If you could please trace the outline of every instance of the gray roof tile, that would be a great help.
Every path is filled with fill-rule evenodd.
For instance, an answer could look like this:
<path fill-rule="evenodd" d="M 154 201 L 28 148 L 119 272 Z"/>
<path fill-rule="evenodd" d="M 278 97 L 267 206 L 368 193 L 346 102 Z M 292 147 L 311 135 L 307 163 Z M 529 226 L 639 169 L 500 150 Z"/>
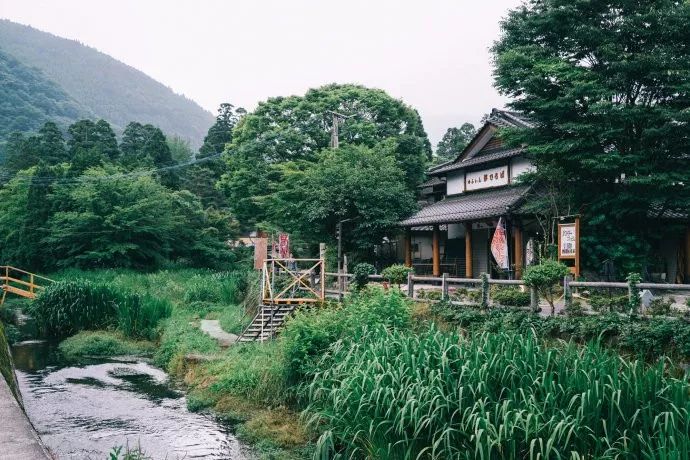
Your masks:
<path fill-rule="evenodd" d="M 514 157 L 519 155 L 524 152 L 524 148 L 515 148 L 511 149 L 502 149 L 463 161 L 451 164 L 427 173 L 431 175 L 434 175 L 465 168 L 471 166 L 490 162 L 496 160 Z"/>
<path fill-rule="evenodd" d="M 490 218 L 504 215 L 508 208 L 515 206 L 528 190 L 530 186 L 510 186 L 497 189 L 466 193 L 457 197 L 447 198 L 422 209 L 410 217 L 400 222 L 401 226 L 410 227 Z"/>

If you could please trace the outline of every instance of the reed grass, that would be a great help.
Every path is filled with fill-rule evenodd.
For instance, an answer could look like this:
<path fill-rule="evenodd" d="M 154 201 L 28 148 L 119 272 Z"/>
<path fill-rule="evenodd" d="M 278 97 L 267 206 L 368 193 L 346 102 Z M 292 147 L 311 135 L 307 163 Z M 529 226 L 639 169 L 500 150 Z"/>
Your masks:
<path fill-rule="evenodd" d="M 311 401 L 307 411 L 313 423 L 328 427 L 318 442 L 319 458 L 437 459 L 615 459 L 688 459 L 690 455 L 690 401 L 687 382 L 665 375 L 665 361 L 648 368 L 640 361 L 628 361 L 595 345 L 583 347 L 564 343 L 559 346 L 547 346 L 532 334 L 517 335 L 484 333 L 467 337 L 432 330 L 419 334 L 375 328 L 334 344 L 321 362 L 321 368 L 303 392 Z"/>

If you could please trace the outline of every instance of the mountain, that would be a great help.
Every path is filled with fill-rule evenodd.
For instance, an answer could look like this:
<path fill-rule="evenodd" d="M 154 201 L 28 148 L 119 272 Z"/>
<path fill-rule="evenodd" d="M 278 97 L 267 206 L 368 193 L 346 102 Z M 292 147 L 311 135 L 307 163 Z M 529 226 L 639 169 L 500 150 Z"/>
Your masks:
<path fill-rule="evenodd" d="M 0 19 L 0 49 L 3 68 L 7 67 L 14 73 L 31 75 L 31 82 L 39 82 L 42 93 L 48 92 L 51 104 L 33 101 L 31 106 L 37 109 L 29 112 L 39 117 L 42 109 L 47 116 L 57 112 L 58 118 L 75 119 L 85 116 L 106 119 L 119 133 L 132 120 L 159 126 L 167 134 L 175 134 L 190 141 L 195 148 L 200 146 L 207 131 L 214 121 L 214 116 L 190 99 L 175 93 L 169 88 L 136 69 L 79 42 L 58 37 L 27 26 Z M 15 89 L 21 94 L 8 100 L 26 100 L 26 85 L 21 89 L 0 79 L 0 85 L 8 95 Z M 6 103 L 4 98 L 0 102 L 0 116 Z"/>
<path fill-rule="evenodd" d="M 47 121 L 51 120 L 63 126 L 67 125 L 76 119 L 93 116 L 90 112 L 66 93 L 61 87 L 50 80 L 39 70 L 25 65 L 0 49 L 0 141 L 7 138 L 10 133 L 17 131 L 27 132 L 36 131 Z"/>

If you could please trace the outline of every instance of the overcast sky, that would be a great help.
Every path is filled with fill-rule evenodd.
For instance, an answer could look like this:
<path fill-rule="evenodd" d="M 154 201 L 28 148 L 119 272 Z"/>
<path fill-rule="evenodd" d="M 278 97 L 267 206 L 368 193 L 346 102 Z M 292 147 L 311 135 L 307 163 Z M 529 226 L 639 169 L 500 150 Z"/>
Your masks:
<path fill-rule="evenodd" d="M 146 73 L 214 113 L 221 102 L 227 101 L 251 110 L 260 101 L 272 96 L 302 94 L 309 88 L 332 82 L 355 83 L 381 88 L 419 110 L 432 141 L 436 143 L 447 127 L 459 125 L 467 121 L 477 124 L 482 115 L 494 107 L 503 107 L 506 101 L 493 89 L 489 48 L 499 33 L 499 20 L 520 0 L 390 0 L 263 0 L 241 1 L 204 0 L 188 1 L 156 0 L 119 0 L 110 2 L 89 0 L 0 0 L 0 16 L 60 36 L 77 40 L 108 54 Z"/>

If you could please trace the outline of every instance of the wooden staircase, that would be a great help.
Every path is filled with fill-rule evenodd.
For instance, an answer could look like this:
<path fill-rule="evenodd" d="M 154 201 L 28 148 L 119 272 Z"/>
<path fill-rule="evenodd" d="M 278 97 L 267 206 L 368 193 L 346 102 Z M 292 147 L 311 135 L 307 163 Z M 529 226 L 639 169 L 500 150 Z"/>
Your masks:
<path fill-rule="evenodd" d="M 276 305 L 260 305 L 259 311 L 250 324 L 243 332 L 237 340 L 239 342 L 249 342 L 270 340 L 275 337 L 279 329 L 283 326 L 286 319 L 295 309 L 298 304 L 278 304 Z"/>
<path fill-rule="evenodd" d="M 38 292 L 46 287 L 44 285 L 54 282 L 53 280 L 12 266 L 0 266 L 0 288 L 3 292 L 0 301 L 0 305 L 3 304 L 8 293 L 14 294 L 26 298 L 35 299 Z"/>

